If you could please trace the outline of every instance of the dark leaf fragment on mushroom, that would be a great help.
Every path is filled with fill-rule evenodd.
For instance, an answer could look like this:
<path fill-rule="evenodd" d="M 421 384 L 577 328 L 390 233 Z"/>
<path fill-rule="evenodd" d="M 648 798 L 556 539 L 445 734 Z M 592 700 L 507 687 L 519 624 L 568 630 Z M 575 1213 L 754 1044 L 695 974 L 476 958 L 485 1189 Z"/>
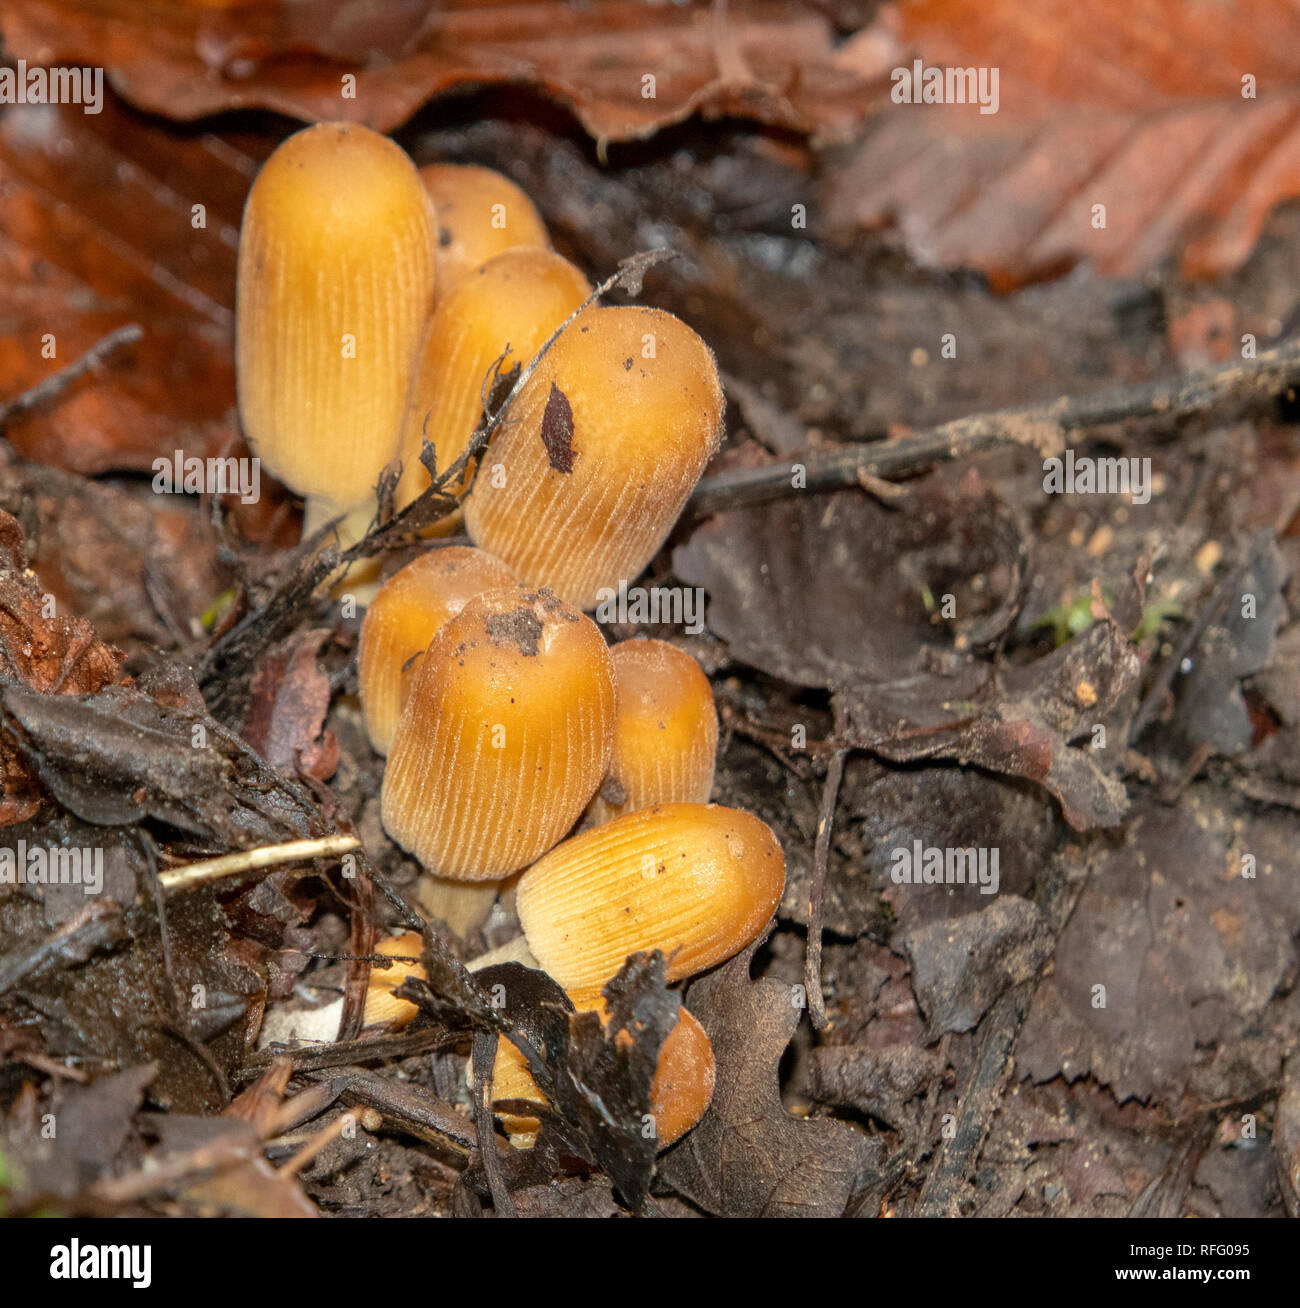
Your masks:
<path fill-rule="evenodd" d="M 566 474 L 572 472 L 577 455 L 572 443 L 575 429 L 573 411 L 566 395 L 552 382 L 541 424 L 541 438 L 546 449 L 550 466 L 558 472 Z"/>
<path fill-rule="evenodd" d="M 544 1123 L 537 1147 L 551 1146 L 602 1167 L 633 1211 L 642 1208 L 654 1170 L 657 1141 L 645 1128 L 660 1049 L 677 1021 L 679 999 L 665 985 L 663 955 L 657 952 L 632 955 L 603 991 L 609 1009 L 606 1023 L 594 1012 L 575 1013 L 565 992 L 546 975 L 510 963 L 482 970 L 477 979 L 488 989 L 500 984 L 505 995 L 504 1015 L 519 1037 L 516 1041 L 539 1088 L 548 1100 L 547 1106 L 527 1105 L 528 1111 Z"/>

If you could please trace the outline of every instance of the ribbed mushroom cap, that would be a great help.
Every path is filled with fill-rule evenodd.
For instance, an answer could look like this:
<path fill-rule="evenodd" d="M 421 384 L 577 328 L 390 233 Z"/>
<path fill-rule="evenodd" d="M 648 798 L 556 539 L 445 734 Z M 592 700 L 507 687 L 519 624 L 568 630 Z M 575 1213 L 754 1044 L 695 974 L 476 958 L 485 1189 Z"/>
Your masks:
<path fill-rule="evenodd" d="M 425 437 L 435 445 L 438 471 L 446 471 L 464 451 L 481 418 L 486 377 L 509 345 L 510 353 L 501 366 L 503 372 L 528 363 L 541 345 L 588 297 L 591 287 L 578 269 L 550 250 L 521 248 L 499 254 L 462 277 L 440 300 L 427 329 L 408 402 L 402 444 L 403 477 L 397 495 L 398 508 L 404 507 L 431 483 L 429 474 L 419 458 Z"/>
<path fill-rule="evenodd" d="M 642 809 L 568 839 L 531 867 L 518 882 L 515 907 L 530 948 L 543 969 L 569 991 L 602 986 L 634 951 L 660 949 L 667 957 L 667 977 L 672 982 L 722 962 L 754 939 L 774 912 L 784 888 L 784 857 L 771 828 L 750 813 L 715 805 L 671 804 Z"/>
<path fill-rule="evenodd" d="M 366 996 L 363 1023 L 367 1026 L 383 1023 L 396 1027 L 404 1025 L 418 1014 L 418 1006 L 407 1000 L 394 997 L 393 992 L 408 976 L 426 980 L 427 974 L 421 962 L 401 961 L 386 968 L 372 967 Z M 374 950 L 378 955 L 419 960 L 423 954 L 423 941 L 420 933 L 411 931 L 379 942 Z"/>
<path fill-rule="evenodd" d="M 664 640 L 634 639 L 612 647 L 616 700 L 616 720 L 613 754 L 608 775 L 589 806 L 588 818 L 597 824 L 654 804 L 708 801 L 715 771 L 718 725 L 711 687 L 697 660 Z"/>
<path fill-rule="evenodd" d="M 475 880 L 500 879 L 525 866 L 555 844 L 575 822 L 606 771 L 612 747 L 614 712 L 612 669 L 608 650 L 596 624 L 547 592 L 516 588 L 490 592 L 471 601 L 434 636 L 421 661 L 399 719 L 383 783 L 383 821 L 389 833 L 437 876 Z"/>
<path fill-rule="evenodd" d="M 397 454 L 411 368 L 432 306 L 436 233 L 433 207 L 409 157 L 389 139 L 355 124 L 321 123 L 293 135 L 274 151 L 256 178 L 246 203 L 239 249 L 236 339 L 239 406 L 245 434 L 268 470 L 299 494 L 345 509 L 365 502 L 383 469 Z"/>
<path fill-rule="evenodd" d="M 550 249 L 550 240 L 544 224 L 527 194 L 507 177 L 484 166 L 447 164 L 427 165 L 418 172 L 438 215 L 438 297 L 448 293 L 458 280 L 498 253 L 517 247 Z"/>
<path fill-rule="evenodd" d="M 402 704 L 403 671 L 410 660 L 422 654 L 438 629 L 477 595 L 516 584 L 509 567 L 484 551 L 462 546 L 449 546 L 424 553 L 388 578 L 368 607 L 361 627 L 358 656 L 360 698 L 366 727 L 373 746 L 380 755 L 388 753 Z"/>
<path fill-rule="evenodd" d="M 465 523 L 473 541 L 504 559 L 527 585 L 545 584 L 577 608 L 590 609 L 640 573 L 668 534 L 718 443 L 724 401 L 713 355 L 695 332 L 667 312 L 642 307 L 589 308 L 563 332 L 520 393 L 484 457 L 485 466 L 465 502 Z"/>
<path fill-rule="evenodd" d="M 716 1067 L 711 1044 L 701 1024 L 686 1008 L 680 1007 L 678 1020 L 661 1047 L 651 1090 L 651 1109 L 660 1150 L 669 1146 L 697 1124 L 709 1107 L 715 1083 Z M 543 1105 L 547 1102 L 533 1079 L 522 1052 L 509 1040 L 499 1036 L 493 1072 L 493 1103 L 509 1100 L 525 1100 Z M 520 1147 L 530 1147 L 540 1126 L 540 1119 L 499 1111 L 497 1115 L 513 1143 Z M 598 992 L 571 996 L 578 1012 L 596 1011 L 608 1025 L 608 1009 Z"/>

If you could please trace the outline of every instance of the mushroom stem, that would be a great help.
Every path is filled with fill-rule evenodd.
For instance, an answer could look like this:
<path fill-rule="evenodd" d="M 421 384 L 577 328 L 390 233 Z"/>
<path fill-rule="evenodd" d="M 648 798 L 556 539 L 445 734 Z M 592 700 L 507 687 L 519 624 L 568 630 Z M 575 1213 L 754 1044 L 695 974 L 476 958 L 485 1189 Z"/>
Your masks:
<path fill-rule="evenodd" d="M 338 519 L 335 531 L 339 551 L 346 551 L 363 539 L 376 516 L 376 500 L 372 493 L 361 504 L 343 509 L 332 501 L 319 497 L 309 497 L 305 500 L 302 539 L 307 540 L 334 520 Z M 332 573 L 325 585 L 338 596 L 349 592 L 364 609 L 379 591 L 382 560 L 376 557 L 361 559 Z M 327 535 L 323 545 L 332 544 L 332 537 Z"/>
<path fill-rule="evenodd" d="M 370 495 L 358 505 L 343 507 L 328 499 L 321 497 L 309 497 L 305 500 L 302 539 L 307 540 L 335 519 L 340 519 L 336 528 L 340 550 L 349 549 L 363 538 L 374 518 L 376 509 L 374 497 Z"/>
<path fill-rule="evenodd" d="M 487 918 L 502 886 L 500 881 L 467 881 L 439 877 L 426 873 L 420 880 L 418 891 L 419 903 L 426 915 L 441 920 L 458 936 L 463 938 L 470 930 L 482 924 Z"/>
<path fill-rule="evenodd" d="M 481 955 L 466 965 L 469 972 L 476 972 L 495 965 L 510 962 L 516 962 L 535 970 L 539 965 L 531 950 L 525 937 L 522 935 L 513 940 Z"/>

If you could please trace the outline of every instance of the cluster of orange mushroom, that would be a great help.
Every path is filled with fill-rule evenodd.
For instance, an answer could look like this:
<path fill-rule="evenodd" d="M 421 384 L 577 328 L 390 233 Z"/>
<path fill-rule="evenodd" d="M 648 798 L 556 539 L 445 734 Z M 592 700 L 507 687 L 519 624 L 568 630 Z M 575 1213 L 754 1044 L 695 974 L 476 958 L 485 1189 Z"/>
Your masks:
<path fill-rule="evenodd" d="M 768 826 L 749 813 L 710 804 L 718 725 L 708 678 L 692 656 L 665 641 L 633 639 L 611 647 L 586 610 L 639 574 L 667 536 L 720 439 L 723 399 L 715 362 L 705 343 L 679 319 L 657 309 L 590 307 L 587 279 L 552 249 L 538 213 L 514 183 L 486 169 L 440 164 L 420 171 L 394 142 L 356 125 L 322 124 L 293 135 L 268 160 L 250 192 L 241 239 L 237 322 L 239 399 L 246 436 L 267 467 L 307 500 L 305 532 L 336 519 L 343 538 L 357 538 L 373 518 L 379 474 L 400 462 L 399 507 L 430 483 L 419 453 L 428 439 L 441 471 L 465 452 L 482 415 L 485 380 L 503 354 L 523 364 L 562 326 L 458 492 L 471 546 L 435 543 L 378 589 L 360 628 L 360 706 L 373 747 L 386 758 L 381 810 L 386 831 L 424 866 L 423 906 L 461 935 L 484 920 L 499 895 L 511 895 L 523 935 L 504 952 L 550 974 L 582 1011 L 604 1012 L 602 989 L 634 951 L 663 950 L 670 983 L 717 965 L 757 937 L 776 908 L 784 886 L 783 852 Z M 713 1054 L 700 1023 L 684 1009 L 660 1053 L 651 1106 L 661 1147 L 687 1131 L 706 1110 L 713 1087 Z M 542 1102 L 520 1052 L 502 1041 L 494 1075 L 494 1098 Z M 377 971 L 366 1020 L 399 1024 L 415 1009 L 391 994 L 405 970 Z M 536 1119 L 500 1114 L 516 1144 L 532 1140 Z M 396 955 L 418 943 L 396 936 L 381 948 Z"/>

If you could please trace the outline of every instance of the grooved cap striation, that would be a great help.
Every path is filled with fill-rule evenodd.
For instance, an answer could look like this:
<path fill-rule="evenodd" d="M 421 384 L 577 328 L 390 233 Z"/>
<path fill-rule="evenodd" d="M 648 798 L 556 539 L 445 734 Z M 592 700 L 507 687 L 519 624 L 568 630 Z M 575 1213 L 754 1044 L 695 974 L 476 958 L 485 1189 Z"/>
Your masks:
<path fill-rule="evenodd" d="M 510 248 L 525 247 L 550 250 L 550 241 L 545 225 L 528 195 L 505 175 L 483 166 L 440 163 L 422 167 L 418 172 L 438 214 L 438 279 L 440 296 L 448 292 L 463 277 L 489 259 Z"/>
<path fill-rule="evenodd" d="M 485 592 L 515 585 L 515 578 L 506 565 L 486 552 L 465 546 L 450 546 L 426 552 L 389 577 L 368 607 L 360 632 L 358 659 L 360 698 L 367 732 L 377 753 L 387 754 L 397 725 L 403 696 L 403 672 L 412 660 L 423 654 L 434 634 L 472 599 Z"/>
<path fill-rule="evenodd" d="M 484 459 L 498 476 L 479 476 L 464 504 L 466 526 L 473 541 L 504 559 L 527 585 L 546 584 L 568 602 L 587 610 L 639 575 L 671 529 L 719 441 L 724 401 L 715 362 L 701 337 L 670 313 L 642 307 L 588 308 L 560 336 L 512 404 Z"/>
<path fill-rule="evenodd" d="M 718 722 L 710 683 L 696 659 L 666 641 L 635 638 L 612 647 L 616 700 L 614 749 L 609 774 L 589 806 L 588 817 L 594 825 L 658 803 L 708 802 L 715 772 Z"/>
<path fill-rule="evenodd" d="M 530 863 L 561 839 L 578 818 L 608 766 L 613 741 L 614 691 L 609 651 L 596 625 L 548 592 L 517 588 L 489 592 L 474 599 L 436 633 L 425 652 L 400 715 L 383 783 L 383 820 L 388 833 L 438 876 L 475 880 L 500 879 Z"/>
<path fill-rule="evenodd" d="M 346 509 L 367 500 L 382 470 L 397 454 L 411 368 L 432 306 L 436 233 L 433 207 L 410 159 L 393 141 L 356 124 L 321 123 L 293 135 L 274 151 L 254 181 L 245 207 L 238 256 L 236 355 L 239 407 L 245 435 L 269 471 L 296 492 Z M 348 357 L 344 336 L 353 340 L 355 357 Z"/>
<path fill-rule="evenodd" d="M 510 352 L 501 365 L 502 373 L 527 364 L 539 348 L 586 300 L 592 289 L 577 268 L 552 251 L 522 248 L 501 253 L 465 275 L 439 302 L 428 327 L 408 399 L 402 443 L 402 479 L 397 492 L 397 507 L 402 508 L 429 486 L 431 478 L 420 457 L 425 438 L 435 445 L 438 472 L 448 470 L 465 450 L 482 416 L 485 380 L 508 347 Z M 449 490 L 458 491 L 468 482 L 470 468 Z"/>
<path fill-rule="evenodd" d="M 715 805 L 685 803 L 655 806 L 619 818 L 570 838 L 536 863 L 521 877 L 516 894 L 516 911 L 530 947 L 541 967 L 569 991 L 601 986 L 613 976 L 632 952 L 659 949 L 666 954 L 668 980 L 675 981 L 712 966 L 735 954 L 758 935 L 777 907 L 784 887 L 784 857 L 771 828 L 750 813 Z"/>

